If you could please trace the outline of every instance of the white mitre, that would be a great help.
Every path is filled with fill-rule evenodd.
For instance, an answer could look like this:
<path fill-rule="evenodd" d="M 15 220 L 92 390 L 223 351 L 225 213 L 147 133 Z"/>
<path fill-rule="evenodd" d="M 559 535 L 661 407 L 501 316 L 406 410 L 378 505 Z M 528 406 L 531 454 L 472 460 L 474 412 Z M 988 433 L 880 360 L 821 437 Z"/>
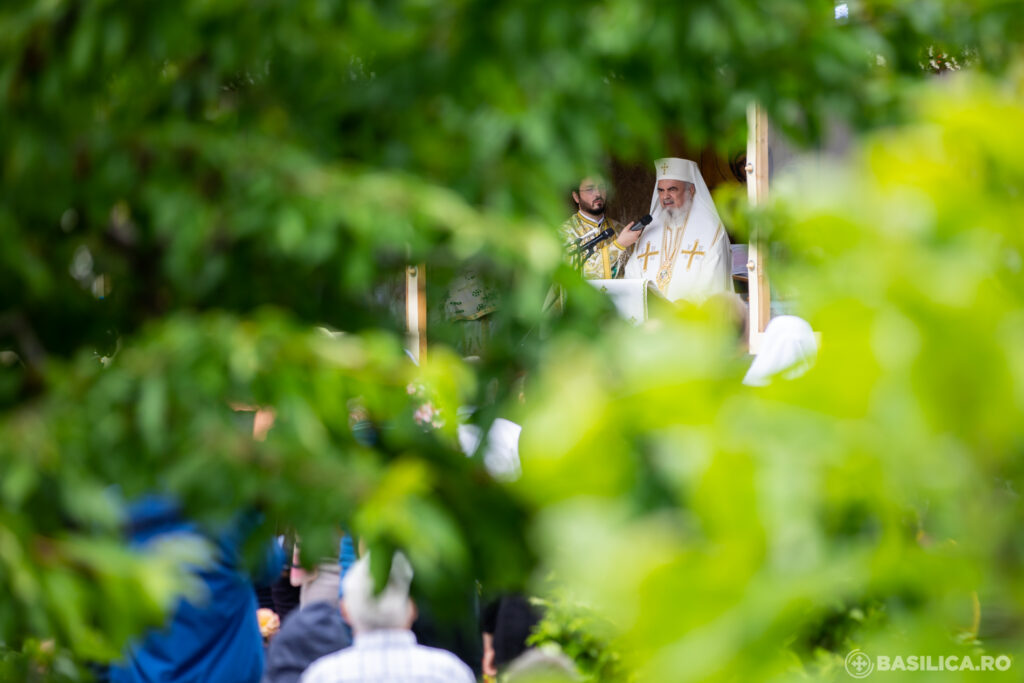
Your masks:
<path fill-rule="evenodd" d="M 625 278 L 642 278 L 654 282 L 663 295 L 673 301 L 682 299 L 698 303 L 719 292 L 732 290 L 731 270 L 732 260 L 728 236 L 720 219 L 709 190 L 696 163 L 691 160 L 676 158 L 666 158 L 655 161 L 656 181 L 652 194 L 651 213 L 653 220 L 638 240 L 626 265 Z M 659 200 L 657 182 L 662 180 L 680 180 L 692 184 L 695 189 L 690 212 L 678 225 L 665 225 L 668 217 Z"/>
<path fill-rule="evenodd" d="M 652 195 L 651 209 L 650 213 L 655 221 L 659 220 L 663 210 L 658 198 L 657 183 L 662 180 L 680 180 L 693 184 L 695 188 L 694 203 L 702 206 L 704 210 L 710 213 L 713 218 L 713 222 L 720 223 L 719 217 L 711 195 L 696 162 L 690 160 L 678 158 L 663 158 L 655 161 L 656 175 L 655 184 Z"/>

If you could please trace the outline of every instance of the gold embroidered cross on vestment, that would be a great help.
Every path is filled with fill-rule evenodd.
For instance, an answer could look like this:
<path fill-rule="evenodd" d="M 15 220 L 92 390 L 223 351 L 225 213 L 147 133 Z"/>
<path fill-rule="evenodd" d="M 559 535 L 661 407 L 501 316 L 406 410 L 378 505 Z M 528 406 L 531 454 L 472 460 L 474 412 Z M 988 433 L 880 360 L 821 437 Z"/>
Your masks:
<path fill-rule="evenodd" d="M 687 271 L 689 271 L 692 265 L 693 260 L 696 255 L 705 255 L 705 251 L 699 251 L 699 239 L 694 242 L 691 250 L 681 250 L 680 254 L 681 253 L 689 256 L 687 267 Z"/>
<path fill-rule="evenodd" d="M 646 245 L 646 249 L 644 253 L 639 253 L 638 258 L 644 259 L 643 270 L 646 270 L 648 266 L 648 261 L 650 257 L 662 253 L 658 251 L 652 251 L 650 241 Z"/>

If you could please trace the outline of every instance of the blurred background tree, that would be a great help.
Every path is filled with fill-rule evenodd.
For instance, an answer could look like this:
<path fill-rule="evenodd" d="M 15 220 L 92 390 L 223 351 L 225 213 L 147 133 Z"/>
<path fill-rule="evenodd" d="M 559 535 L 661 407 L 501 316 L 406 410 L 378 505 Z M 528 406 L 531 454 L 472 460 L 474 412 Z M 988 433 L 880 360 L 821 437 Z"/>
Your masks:
<path fill-rule="evenodd" d="M 375 545 L 406 547 L 431 593 L 477 578 L 502 586 L 524 580 L 538 551 L 569 581 L 602 589 L 637 668 L 668 680 L 723 674 L 761 678 L 813 660 L 821 638 L 791 639 L 841 606 L 886 605 L 882 638 L 945 634 L 972 589 L 1008 605 L 1006 624 L 1017 620 L 1019 546 L 1009 530 L 1017 508 L 1019 431 L 1007 415 L 1020 408 L 1017 298 L 1019 141 L 1003 122 L 1019 121 L 1019 79 L 1009 70 L 1024 23 L 1017 4 L 994 2 L 851 3 L 840 20 L 833 2 L 723 0 L 707 3 L 599 2 L 189 2 L 170 4 L 7 2 L 0 10 L 0 210 L 0 576 L 12 595 L 0 611 L 0 637 L 11 648 L 50 637 L 79 658 L 109 659 L 144 625 L 157 622 L 184 584 L 167 557 L 134 556 L 118 546 L 123 501 L 153 489 L 176 494 L 196 518 L 213 524 L 250 505 L 265 512 L 265 532 L 282 523 L 299 529 L 315 557 L 342 522 Z M 792 241 L 796 256 L 790 283 L 828 344 L 819 369 L 800 385 L 754 393 L 739 389 L 731 332 L 705 320 L 678 320 L 656 331 L 624 329 L 564 265 L 551 229 L 563 220 L 565 187 L 612 156 L 631 161 L 653 159 L 680 130 L 691 142 L 731 148 L 745 135 L 744 112 L 751 101 L 761 102 L 780 129 L 797 141 L 814 143 L 835 115 L 864 130 L 929 116 L 928 123 L 880 138 L 850 170 L 792 204 L 772 239 Z M 468 366 L 449 350 L 456 333 L 439 324 L 426 364 L 407 363 L 385 285 L 410 261 L 450 276 L 467 267 L 486 272 L 498 294 L 499 334 L 478 364 Z M 478 422 L 500 413 L 525 419 L 526 481 L 514 491 L 495 484 L 456 448 L 456 410 L 476 404 Z M 937 51 L 1002 78 L 1004 85 L 916 88 Z M 266 442 L 253 442 L 231 405 L 273 405 L 279 417 Z M 542 321 L 541 304 L 552 280 L 565 285 L 577 306 L 555 322 Z M 425 431 L 413 417 L 422 398 L 409 383 L 427 386 L 444 426 Z M 378 437 L 371 445 L 351 433 L 353 415 L 367 415 Z M 610 565 L 575 566 L 565 550 L 590 556 L 605 547 Z M 526 541 L 536 512 L 540 528 L 571 544 Z M 530 378 L 529 406 L 517 407 L 518 377 Z M 645 350 L 625 364 L 616 348 Z"/>

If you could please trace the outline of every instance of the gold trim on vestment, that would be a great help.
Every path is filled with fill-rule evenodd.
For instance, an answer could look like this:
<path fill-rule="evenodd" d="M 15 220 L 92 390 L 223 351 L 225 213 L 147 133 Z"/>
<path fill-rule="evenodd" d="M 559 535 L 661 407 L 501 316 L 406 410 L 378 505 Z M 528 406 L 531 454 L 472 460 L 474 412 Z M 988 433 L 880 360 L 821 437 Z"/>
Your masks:
<path fill-rule="evenodd" d="M 691 202 L 682 226 L 679 230 L 678 236 L 673 240 L 670 233 L 677 228 L 671 228 L 667 224 L 663 226 L 661 260 L 655 282 L 662 294 L 667 294 L 667 290 L 672 278 L 677 257 L 682 245 L 689 219 L 692 213 L 693 203 Z M 666 253 L 669 254 L 668 264 L 664 261 Z M 669 246 L 673 247 L 670 251 L 666 251 Z M 670 241 L 665 241 L 667 236 Z"/>
<path fill-rule="evenodd" d="M 577 212 L 580 222 L 592 228 L 599 228 L 603 221 L 599 222 L 595 222 L 589 219 L 579 212 Z"/>

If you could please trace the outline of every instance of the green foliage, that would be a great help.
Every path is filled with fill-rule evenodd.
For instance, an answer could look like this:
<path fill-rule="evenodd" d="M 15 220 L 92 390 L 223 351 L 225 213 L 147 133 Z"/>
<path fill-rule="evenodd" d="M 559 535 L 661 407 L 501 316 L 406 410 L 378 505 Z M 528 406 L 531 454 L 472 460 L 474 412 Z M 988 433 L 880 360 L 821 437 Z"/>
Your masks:
<path fill-rule="evenodd" d="M 545 599 L 536 599 L 535 603 L 544 615 L 527 641 L 527 645 L 543 648 L 554 646 L 573 660 L 584 681 L 630 681 L 630 677 L 623 668 L 620 655 L 614 648 L 615 626 L 603 621 L 585 606 L 575 602 L 565 594 L 564 589 L 553 588 L 549 593 L 552 597 Z"/>
<path fill-rule="evenodd" d="M 720 0 L 708 3 L 423 1 L 114 3 L 107 0 L 15 1 L 0 7 L 0 579 L 11 595 L 0 610 L 0 637 L 15 654 L 27 640 L 52 639 L 79 658 L 107 659 L 189 588 L 178 561 L 196 558 L 196 548 L 137 555 L 119 546 L 124 499 L 152 490 L 171 492 L 204 524 L 217 525 L 242 508 L 263 511 L 263 533 L 285 524 L 300 531 L 309 558 L 326 553 L 340 523 L 381 549 L 403 546 L 417 567 L 417 585 L 441 598 L 474 577 L 494 587 L 523 581 L 536 549 L 582 590 L 606 588 L 587 600 L 623 629 L 626 663 L 657 679 L 726 675 L 758 680 L 792 665 L 779 648 L 837 597 L 849 605 L 877 599 L 900 634 L 946 633 L 969 591 L 1016 606 L 1019 545 L 1009 533 L 1017 508 L 1019 431 L 1005 416 L 1020 407 L 1018 242 L 1020 140 L 993 122 L 1019 119 L 1019 101 L 995 90 L 972 90 L 974 105 L 953 84 L 924 111 L 930 122 L 877 143 L 841 186 L 806 192 L 783 232 L 797 257 L 786 279 L 829 344 L 818 371 L 803 384 L 757 392 L 741 390 L 732 330 L 698 317 L 666 321 L 660 329 L 628 330 L 609 320 L 605 302 L 564 267 L 551 229 L 564 218 L 564 187 L 614 154 L 627 160 L 654 158 L 681 130 L 688 142 L 732 149 L 743 139 L 746 105 L 758 99 L 789 135 L 813 140 L 831 115 L 868 127 L 900 118 L 929 46 L 969 56 L 979 69 L 999 70 L 1010 60 L 1022 28 L 1019 2 L 858 2 L 850 22 L 835 22 L 831 0 Z M 487 275 L 497 290 L 499 335 L 476 367 L 453 357 L 455 329 L 432 321 L 430 361 L 418 370 L 405 361 L 387 287 L 408 263 L 425 262 L 435 304 L 452 276 L 469 266 Z M 514 492 L 497 485 L 456 447 L 455 411 L 472 403 L 482 424 L 497 414 L 524 414 L 527 479 Z M 274 406 L 278 419 L 266 442 L 254 442 L 233 404 Z M 540 306 L 553 279 L 574 303 L 563 319 L 545 321 Z M 413 418 L 424 397 L 408 394 L 409 385 L 423 386 L 446 422 L 430 431 Z M 530 376 L 529 407 L 515 402 L 523 374 Z M 375 443 L 356 438 L 353 416 L 362 418 Z M 537 507 L 539 545 L 526 542 Z M 927 549 L 913 541 L 920 528 L 936 543 Z M 346 333 L 335 338 L 310 331 L 320 325 Z"/>
<path fill-rule="evenodd" d="M 4 557 L 16 590 L 5 614 L 10 632 L 60 634 L 81 654 L 98 659 L 110 658 L 139 625 L 121 614 L 137 612 L 135 593 L 164 597 L 139 617 L 149 623 L 161 617 L 179 586 L 166 583 L 175 564 L 153 567 L 159 556 L 139 567 L 115 545 L 97 543 L 119 534 L 119 501 L 159 490 L 180 499 L 190 516 L 210 526 L 225 524 L 241 510 L 256 507 L 265 518 L 264 540 L 279 522 L 298 528 L 310 558 L 336 553 L 333 532 L 340 523 L 372 545 L 402 546 L 417 565 L 417 582 L 443 600 L 446 590 L 481 574 L 504 582 L 520 574 L 529 557 L 521 552 L 522 512 L 456 450 L 453 420 L 440 430 L 426 429 L 413 420 L 416 398 L 407 390 L 412 382 L 429 382 L 438 389 L 432 398 L 443 414 L 453 415 L 464 399 L 469 377 L 459 362 L 438 349 L 420 369 L 407 362 L 391 336 L 336 337 L 292 326 L 278 314 L 261 313 L 242 321 L 228 315 L 171 316 L 122 350 L 105 368 L 87 355 L 68 368 L 56 368 L 47 398 L 1 422 L 3 461 L 22 477 L 6 480 L 8 552 Z M 273 405 L 278 418 L 266 441 L 254 441 L 232 404 Z M 350 427 L 355 403 L 362 417 L 379 426 L 376 447 L 360 445 Z M 54 621 L 40 623 L 40 598 L 53 599 Z M 487 505 L 495 514 L 479 520 L 476 511 Z M 70 534 L 68 540 L 44 544 L 42 539 Z"/>
<path fill-rule="evenodd" d="M 45 644 L 33 639 L 24 642 L 21 651 L 13 651 L 0 644 L 0 680 L 23 681 L 27 683 L 34 683 L 38 681 L 51 681 L 55 683 L 70 683 L 74 681 L 88 680 L 86 669 L 77 663 L 68 653 L 54 650 L 52 642 Z"/>
<path fill-rule="evenodd" d="M 22 0 L 0 10 L 0 94 L 3 191 L 0 214 L 0 311 L 26 362 L 41 363 L 40 354 L 72 355 L 83 343 L 107 351 L 146 320 L 183 307 L 246 310 L 277 303 L 301 319 L 350 330 L 393 323 L 366 302 L 373 284 L 409 260 L 448 265 L 481 259 L 503 286 L 517 276 L 515 290 L 501 288 L 516 339 L 532 327 L 556 254 L 553 243 L 522 223 L 523 216 L 560 222 L 566 186 L 613 151 L 632 160 L 661 154 L 666 138 L 682 126 L 691 145 L 712 142 L 729 151 L 742 143 L 745 106 L 756 98 L 790 134 L 813 138 L 830 112 L 863 124 L 889 120 L 903 79 L 918 77 L 927 45 L 970 45 L 986 66 L 998 66 L 1021 26 L 1021 11 L 995 2 L 859 3 L 852 22 L 835 22 L 832 1 L 665 3 L 607 0 L 601 3 L 389 2 L 212 2 L 135 6 L 99 1 L 37 2 Z"/>
<path fill-rule="evenodd" d="M 1024 136 L 1000 123 L 1024 118 L 1024 81 L 1018 78 L 1000 84 L 972 75 L 939 80 L 915 94 L 920 122 L 873 136 L 844 167 L 813 168 L 780 186 L 771 239 L 787 246 L 788 260 L 772 269 L 775 282 L 799 295 L 800 310 L 822 335 L 822 351 L 814 370 L 801 379 L 755 390 L 740 385 L 742 369 L 728 348 L 729 327 L 711 310 L 683 313 L 657 327 L 611 329 L 600 343 L 554 345 L 531 390 L 536 399 L 524 426 L 524 476 L 519 493 L 540 507 L 541 558 L 601 615 L 621 628 L 623 660 L 646 680 L 759 680 L 842 675 L 842 657 L 856 646 L 872 654 L 1019 654 L 1023 556 L 1019 540 L 1022 435 L 1017 417 L 1024 408 L 1021 241 Z M 654 499 L 644 481 L 662 481 L 662 495 Z M 981 634 L 971 612 L 980 600 Z"/>

